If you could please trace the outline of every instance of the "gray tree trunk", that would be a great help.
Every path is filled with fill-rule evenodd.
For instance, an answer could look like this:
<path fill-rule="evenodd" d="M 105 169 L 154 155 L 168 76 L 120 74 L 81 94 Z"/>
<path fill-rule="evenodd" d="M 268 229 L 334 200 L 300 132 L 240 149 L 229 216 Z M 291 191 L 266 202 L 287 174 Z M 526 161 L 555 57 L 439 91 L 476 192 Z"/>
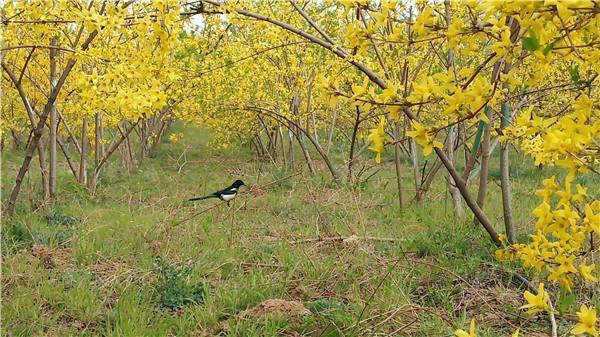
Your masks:
<path fill-rule="evenodd" d="M 398 122 L 394 122 L 394 135 L 393 133 L 395 144 L 394 148 L 395 152 L 395 165 L 396 179 L 398 191 L 398 200 L 401 211 L 404 207 L 403 184 L 402 179 L 401 156 L 401 146 L 399 141 L 400 137 L 399 127 Z"/>
<path fill-rule="evenodd" d="M 88 142 L 87 131 L 87 118 L 83 118 L 83 121 L 81 133 L 81 144 L 80 149 L 81 147 L 80 161 L 78 179 L 79 183 L 85 186 L 87 183 L 87 146 Z"/>
<path fill-rule="evenodd" d="M 50 155 L 49 156 L 50 161 L 49 168 L 49 194 L 52 198 L 56 195 L 57 175 L 57 130 L 58 124 L 57 111 L 54 103 L 53 102 L 50 112 L 50 123 L 49 146 Z M 56 49 L 50 49 L 50 85 L 51 83 L 50 91 L 54 90 L 57 81 L 56 66 Z M 56 38 L 52 38 L 51 45 L 56 45 L 57 42 Z"/>

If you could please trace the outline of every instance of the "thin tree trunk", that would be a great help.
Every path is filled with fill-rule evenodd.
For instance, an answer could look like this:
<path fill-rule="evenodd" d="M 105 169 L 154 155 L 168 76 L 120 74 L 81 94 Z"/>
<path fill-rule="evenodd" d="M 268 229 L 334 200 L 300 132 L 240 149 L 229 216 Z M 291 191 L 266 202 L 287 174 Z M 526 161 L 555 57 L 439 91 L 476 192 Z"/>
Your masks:
<path fill-rule="evenodd" d="M 79 183 L 85 186 L 87 183 L 87 145 L 88 141 L 87 132 L 87 125 L 88 123 L 87 118 L 84 117 L 83 120 L 81 132 L 81 144 L 80 149 L 81 147 L 80 160 L 78 180 Z"/>
<path fill-rule="evenodd" d="M 456 218 L 463 218 L 464 214 L 460 192 L 456 186 L 456 183 L 453 177 L 449 174 L 448 181 L 448 188 L 451 194 L 455 211 Z M 456 132 L 456 128 L 451 127 L 447 138 L 447 154 L 448 158 L 453 165 L 454 156 L 454 152 Z"/>
<path fill-rule="evenodd" d="M 279 138 L 281 139 L 280 142 L 281 152 L 283 160 L 283 164 L 286 168 L 287 166 L 287 161 L 285 147 L 285 138 L 283 134 L 282 126 L 280 124 L 278 127 Z"/>
<path fill-rule="evenodd" d="M 488 114 L 489 123 L 485 123 L 483 131 L 484 132 L 481 152 L 482 159 L 480 173 L 480 181 L 477 198 L 477 203 L 483 210 L 485 203 L 485 195 L 487 191 L 487 187 L 490 157 L 492 152 L 491 143 L 491 124 L 493 120 L 493 111 L 487 105 L 484 109 Z M 497 62 L 494 66 L 492 73 L 492 81 L 495 81 L 500 71 L 500 62 Z M 466 167 L 462 177 L 468 184 L 468 179 L 470 174 L 469 172 L 472 168 Z M 474 148 L 471 158 L 473 158 L 472 162 L 474 163 L 476 158 L 476 149 Z M 474 217 L 473 221 L 474 225 L 479 223 L 477 217 Z M 477 138 L 474 144 L 477 145 Z"/>
<path fill-rule="evenodd" d="M 49 193 L 50 197 L 54 197 L 56 195 L 57 175 L 57 130 L 58 124 L 56 107 L 53 103 L 50 112 L 50 122 L 49 145 L 50 154 L 49 155 L 50 162 L 49 167 Z M 52 91 L 56 85 L 57 78 L 56 69 L 56 49 L 50 49 L 50 90 Z M 57 39 L 52 37 L 50 44 L 55 46 L 57 43 Z"/>
<path fill-rule="evenodd" d="M 477 130 L 473 148 L 471 150 L 466 161 L 465 168 L 462 177 L 468 184 L 468 179 L 472 170 L 475 165 L 476 160 L 480 152 L 481 142 L 484 135 L 485 129 L 487 123 L 483 121 L 480 121 Z M 483 109 L 485 109 L 485 113 L 489 119 L 491 109 L 487 106 Z M 465 149 L 467 145 L 465 140 Z"/>
<path fill-rule="evenodd" d="M 499 246 L 501 243 L 492 223 L 483 211 L 471 197 L 468 189 L 464 180 L 462 179 L 452 163 L 442 149 L 438 148 L 434 148 L 434 150 L 448 171 L 455 181 L 456 185 L 468 206 L 486 230 L 495 244 Z"/>
<path fill-rule="evenodd" d="M 12 129 L 11 128 L 11 133 L 13 140 L 13 150 L 17 150 L 19 149 L 21 144 L 21 140 L 19 134 L 18 134 Z"/>
<path fill-rule="evenodd" d="M 331 128 L 329 133 L 327 146 L 326 153 L 328 155 L 329 155 L 335 129 L 336 120 L 337 114 L 337 109 L 334 109 L 333 111 L 333 115 L 331 124 Z"/>
<path fill-rule="evenodd" d="M 314 174 L 315 172 L 314 166 L 312 160 L 308 151 L 304 143 L 302 142 L 301 137 L 302 132 L 300 128 L 296 128 L 297 130 L 298 131 L 293 134 L 297 137 L 298 143 L 301 149 L 307 163 L 307 165 L 311 174 Z"/>
<path fill-rule="evenodd" d="M 491 122 L 485 124 L 484 131 L 483 140 L 481 146 L 481 152 L 482 156 L 481 165 L 481 169 L 479 174 L 480 180 L 477 198 L 477 203 L 482 210 L 484 209 L 485 201 L 485 197 L 487 189 L 487 184 L 489 168 L 490 156 L 491 126 Z M 474 217 L 473 221 L 476 225 L 479 223 L 477 217 Z"/>
<path fill-rule="evenodd" d="M 501 184 L 504 220 L 506 233 L 509 243 L 514 243 L 516 239 L 514 227 L 512 220 L 512 197 L 509 174 L 509 153 L 508 142 L 501 142 L 500 171 L 501 169 Z M 503 131 L 509 124 L 509 118 L 510 111 L 507 103 L 506 102 L 502 104 L 502 120 L 501 127 Z"/>
<path fill-rule="evenodd" d="M 256 156 L 259 161 L 262 156 L 263 156 L 260 150 L 259 146 L 257 142 L 256 135 L 253 139 L 252 137 L 252 144 L 256 152 Z"/>
<path fill-rule="evenodd" d="M 104 145 L 103 143 L 104 135 L 102 123 L 102 115 L 99 111 L 95 116 L 95 166 L 97 167 L 99 162 L 104 155 Z"/>
<path fill-rule="evenodd" d="M 69 154 L 65 145 L 61 140 L 60 137 L 57 137 L 57 142 L 66 160 L 72 173 L 76 180 L 77 180 L 78 174 L 77 176 L 77 171 L 73 162 Z"/>
<path fill-rule="evenodd" d="M 419 182 L 419 185 L 417 186 L 418 190 L 416 197 L 417 202 L 422 202 L 426 192 L 427 192 L 439 170 L 443 165 L 444 164 L 440 161 L 435 161 L 435 162 L 432 168 L 426 176 L 425 174 L 425 178 L 423 182 Z"/>
<path fill-rule="evenodd" d="M 278 134 L 276 130 L 276 129 L 273 128 L 271 131 L 270 135 L 270 139 L 272 139 L 272 144 L 271 142 L 269 150 L 272 154 L 273 158 L 274 159 L 276 163 L 278 160 L 277 145 L 278 141 Z"/>
<path fill-rule="evenodd" d="M 312 91 L 313 89 L 316 72 L 315 73 L 314 69 L 309 79 L 309 82 L 307 90 L 307 95 L 306 112 L 311 114 L 312 119 L 313 137 L 316 143 L 320 145 L 318 137 L 318 134 L 316 124 L 316 120 L 315 111 L 311 111 L 311 105 Z M 307 131 L 310 132 L 308 125 L 308 120 L 307 123 Z"/>
<path fill-rule="evenodd" d="M 133 155 L 131 149 L 130 141 L 130 137 L 125 137 L 125 134 L 122 129 L 120 125 L 117 125 L 117 129 L 121 135 L 121 136 L 126 138 L 126 139 L 123 144 L 123 158 L 127 172 L 130 174 L 133 163 Z M 121 123 L 125 126 L 125 120 Z"/>
<path fill-rule="evenodd" d="M 80 145 L 77 141 L 75 135 L 72 131 L 68 123 L 65 119 L 60 110 L 55 107 L 56 110 L 58 115 L 59 121 L 59 123 L 63 123 L 61 124 L 65 126 L 65 129 L 67 132 L 78 153 L 81 154 L 81 149 Z M 66 142 L 69 143 L 69 139 L 67 139 Z"/>
<path fill-rule="evenodd" d="M 132 150 L 131 139 L 130 137 L 126 137 L 126 145 L 129 158 L 128 162 L 129 162 L 131 167 L 133 167 L 134 164 L 135 166 L 135 160 L 134 155 Z M 123 121 L 123 128 L 127 127 L 126 126 L 126 121 Z M 124 134 L 120 127 L 119 130 L 122 135 L 124 135 Z M 129 169 L 128 172 L 129 174 Z"/>
<path fill-rule="evenodd" d="M 404 204 L 402 176 L 401 161 L 400 163 L 401 157 L 401 149 L 400 142 L 397 141 L 400 139 L 400 134 L 399 129 L 398 122 L 394 122 L 394 126 L 395 154 L 395 165 L 396 179 L 398 191 L 398 196 L 399 206 L 401 210 L 404 208 Z"/>
<path fill-rule="evenodd" d="M 333 165 L 330 159 L 325 152 L 321 147 L 313 138 L 308 132 L 304 132 L 306 136 L 313 145 L 321 157 L 325 162 L 335 182 L 339 184 L 339 175 L 337 171 Z M 253 108 L 253 111 L 259 111 L 263 112 L 267 115 L 281 123 L 286 120 L 291 126 L 295 126 L 301 129 L 293 122 L 285 117 L 281 115 L 276 112 L 265 109 Z"/>
<path fill-rule="evenodd" d="M 415 185 L 415 199 L 419 205 L 422 203 L 423 197 L 425 192 L 422 188 L 421 183 L 421 173 L 419 167 L 419 158 L 416 143 L 412 137 L 409 141 L 410 145 L 410 149 L 412 162 L 413 173 Z M 433 180 L 433 176 L 432 178 L 431 180 Z"/>
<path fill-rule="evenodd" d="M 38 141 L 37 149 L 38 147 L 38 156 L 41 176 L 42 182 L 44 200 L 50 198 L 50 182 L 46 156 L 46 146 L 45 142 L 43 138 L 41 138 Z M 43 134 L 43 129 L 42 132 Z"/>
<path fill-rule="evenodd" d="M 105 165 L 108 159 L 124 140 L 129 136 L 133 129 L 137 126 L 139 122 L 134 124 L 126 131 L 124 135 L 116 141 L 111 144 L 109 148 L 104 155 L 100 160 L 98 164 L 95 168 L 91 178 L 89 182 L 89 189 L 92 194 L 95 194 L 96 189 L 100 174 L 104 165 Z"/>
<path fill-rule="evenodd" d="M 455 211 L 455 216 L 458 218 L 462 218 L 464 214 L 460 192 L 457 187 L 453 177 L 449 175 L 448 184 L 448 188 L 451 194 Z M 454 160 L 455 144 L 455 140 L 459 138 L 459 127 L 451 127 L 449 131 L 447 142 L 447 152 L 448 158 L 452 164 Z M 444 0 L 445 14 L 445 19 L 447 26 L 451 26 L 451 6 L 449 0 Z M 455 71 L 455 53 L 452 47 L 448 52 L 448 70 Z"/>
<path fill-rule="evenodd" d="M 501 145 L 500 168 L 501 174 L 501 184 L 503 207 L 503 211 L 506 235 L 509 243 L 514 243 L 516 239 L 514 225 L 512 219 L 512 197 L 509 173 L 509 151 L 508 142 L 502 142 Z M 509 103 L 505 101 L 502 103 L 501 114 L 501 130 L 503 130 L 509 126 L 511 115 Z M 517 42 L 520 30 L 520 26 L 517 20 L 513 17 L 507 18 L 508 24 L 511 30 L 511 41 L 513 44 Z M 502 73 L 507 74 L 511 69 L 513 64 L 505 63 Z M 508 90 L 508 83 L 504 82 L 503 85 L 503 89 Z"/>
<path fill-rule="evenodd" d="M 360 111 L 357 105 L 356 110 L 356 116 L 353 128 L 350 147 L 348 162 L 348 171 L 347 180 L 349 183 L 352 179 L 352 171 L 354 160 L 354 156 L 356 141 L 358 130 L 360 123 Z"/>

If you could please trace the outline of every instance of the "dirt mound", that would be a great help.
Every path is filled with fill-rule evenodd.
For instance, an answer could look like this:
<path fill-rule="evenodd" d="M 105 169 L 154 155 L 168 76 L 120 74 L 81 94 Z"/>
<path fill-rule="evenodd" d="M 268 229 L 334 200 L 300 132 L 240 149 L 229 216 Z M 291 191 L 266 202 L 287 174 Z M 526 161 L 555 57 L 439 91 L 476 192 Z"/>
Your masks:
<path fill-rule="evenodd" d="M 73 263 L 73 253 L 70 248 L 54 247 L 50 247 L 46 245 L 40 244 L 36 244 L 31 247 L 31 255 L 39 259 L 43 266 L 47 269 L 51 269 L 56 268 L 65 269 Z"/>
<path fill-rule="evenodd" d="M 243 311 L 237 317 L 241 319 L 256 318 L 260 318 L 269 315 L 275 315 L 289 318 L 295 320 L 311 314 L 310 310 L 305 307 L 301 302 L 295 301 L 290 301 L 279 299 L 269 299 L 260 303 L 254 307 Z"/>

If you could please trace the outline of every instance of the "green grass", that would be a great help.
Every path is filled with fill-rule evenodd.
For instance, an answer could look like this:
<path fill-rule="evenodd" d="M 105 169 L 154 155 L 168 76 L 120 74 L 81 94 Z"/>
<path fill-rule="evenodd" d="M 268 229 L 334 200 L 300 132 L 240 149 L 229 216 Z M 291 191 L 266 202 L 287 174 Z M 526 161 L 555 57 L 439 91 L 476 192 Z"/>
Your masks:
<path fill-rule="evenodd" d="M 385 153 L 381 172 L 357 188 L 333 185 L 321 162 L 316 161 L 321 170 L 313 177 L 303 168 L 301 174 L 255 159 L 250 149 L 242 147 L 221 151 L 207 146 L 209 135 L 204 131 L 176 126 L 173 132 L 185 132 L 182 142 L 161 144 L 155 156 L 128 174 L 117 155 L 106 169 L 94 198 L 74 181 L 65 167 L 59 178 L 59 194 L 52 204 L 36 208 L 40 194 L 37 167 L 27 176 L 14 220 L 2 223 L 3 286 L 2 336 L 279 336 L 284 335 L 345 336 L 407 334 L 418 336 L 450 336 L 456 328 L 466 329 L 471 318 L 478 320 L 481 336 L 502 336 L 513 330 L 504 320 L 517 324 L 523 322 L 516 308 L 521 303 L 521 292 L 503 269 L 518 268 L 516 264 L 501 265 L 493 259 L 494 248 L 481 227 L 472 226 L 471 217 L 456 222 L 441 173 L 421 206 L 413 204 L 401 212 L 397 206 L 392 153 Z M 552 169 L 537 170 L 520 154 L 513 154 L 512 176 L 516 222 L 520 237 L 525 238 L 532 225 L 531 210 L 539 201 L 533 197 L 541 176 L 546 177 L 559 171 Z M 267 299 L 284 299 L 302 302 L 313 314 L 298 321 L 275 315 L 254 319 L 240 319 L 239 313 Z M 256 191 L 239 197 L 229 209 L 223 204 L 183 221 L 219 202 L 213 200 L 194 204 L 183 202 L 190 197 L 205 194 L 228 184 L 240 177 Z M 7 151 L 3 153 L 2 192 L 4 202 L 23 153 Z M 491 182 L 486 210 L 501 232 L 502 226 L 500 188 Z M 362 240 L 354 242 L 329 241 L 294 242 L 303 239 L 352 235 L 397 239 L 393 241 Z M 524 331 L 547 330 L 544 320 L 527 322 Z M 405 167 L 406 197 L 413 191 L 411 171 Z M 495 156 L 491 175 L 496 181 L 498 160 Z"/>

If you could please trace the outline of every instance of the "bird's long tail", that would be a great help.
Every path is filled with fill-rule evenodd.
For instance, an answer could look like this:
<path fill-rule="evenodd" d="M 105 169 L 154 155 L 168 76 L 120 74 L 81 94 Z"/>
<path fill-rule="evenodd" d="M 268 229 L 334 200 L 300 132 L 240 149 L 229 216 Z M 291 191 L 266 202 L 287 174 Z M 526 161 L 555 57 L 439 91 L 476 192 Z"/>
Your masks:
<path fill-rule="evenodd" d="M 188 201 L 195 201 L 208 199 L 213 198 L 217 198 L 219 197 L 213 194 L 210 195 L 204 196 L 203 197 L 199 197 L 188 199 Z"/>

